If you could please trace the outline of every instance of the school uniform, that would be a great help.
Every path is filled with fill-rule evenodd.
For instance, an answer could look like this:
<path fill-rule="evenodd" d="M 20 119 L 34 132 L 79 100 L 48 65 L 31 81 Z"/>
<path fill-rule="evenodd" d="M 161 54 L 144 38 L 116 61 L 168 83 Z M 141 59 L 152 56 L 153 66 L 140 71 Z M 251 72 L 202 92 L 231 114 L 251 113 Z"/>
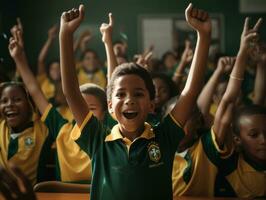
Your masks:
<path fill-rule="evenodd" d="M 46 116 L 44 119 L 44 121 L 50 131 L 57 135 L 56 142 L 57 157 L 56 168 L 56 175 L 57 179 L 64 182 L 79 183 L 90 183 L 92 174 L 91 173 L 91 161 L 89 156 L 83 151 L 80 148 L 76 143 L 70 136 L 72 134 L 76 134 L 80 131 L 75 122 L 69 122 L 62 117 L 60 113 L 56 109 L 50 105 Z M 104 123 L 109 126 L 112 126 L 112 124 L 116 123 L 108 113 L 105 118 Z"/>
<path fill-rule="evenodd" d="M 216 182 L 216 196 L 236 197 L 245 198 L 257 198 L 259 197 L 266 198 L 266 166 L 262 167 L 258 166 L 243 155 L 243 154 L 236 152 L 234 154 L 222 162 L 220 167 Z"/>
<path fill-rule="evenodd" d="M 53 82 L 48 78 L 46 74 L 42 74 L 44 75 L 39 75 L 37 78 L 37 80 L 40 86 L 42 91 L 47 99 L 49 99 L 55 96 L 55 86 Z"/>
<path fill-rule="evenodd" d="M 47 128 L 43 122 L 39 119 L 35 119 L 25 130 L 20 133 L 13 134 L 7 124 L 5 120 L 0 121 L 0 131 L 1 135 L 0 140 L 0 165 L 8 170 L 8 161 L 13 163 L 20 168 L 29 179 L 33 185 L 38 182 L 46 180 L 45 170 L 45 166 L 50 153 L 51 146 L 55 138 L 55 136 L 49 133 Z"/>
<path fill-rule="evenodd" d="M 103 88 L 107 87 L 106 86 L 106 76 L 103 71 L 103 70 L 100 69 L 95 71 L 96 72 L 91 72 L 89 73 L 85 71 L 83 67 L 79 67 L 77 71 L 77 74 L 79 85 L 82 85 L 86 83 L 93 83 Z"/>
<path fill-rule="evenodd" d="M 145 123 L 145 128 L 142 134 L 132 142 L 122 136 L 119 130 L 119 125 L 115 125 L 111 130 L 96 119 L 90 111 L 80 127 L 80 132 L 76 132 L 76 134 L 72 134 L 72 138 L 76 140 L 77 144 L 88 154 L 92 161 L 92 184 L 90 196 L 91 200 L 101 199 L 116 200 L 132 199 L 145 200 L 154 199 L 152 200 L 172 199 L 172 166 L 175 152 L 179 142 L 184 137 L 184 132 L 173 118 L 169 114 L 159 125 L 152 128 L 148 123 Z"/>
<path fill-rule="evenodd" d="M 213 154 L 216 154 L 220 157 L 224 158 L 229 156 L 231 152 L 228 148 L 220 149 L 215 140 L 215 135 L 213 131 L 209 130 L 203 134 L 199 140 L 191 147 L 187 151 L 183 157 L 181 155 L 177 154 L 174 161 L 173 168 L 173 175 L 172 173 L 173 181 L 173 194 L 175 198 L 182 195 L 191 196 L 203 196 L 210 197 L 214 196 L 214 189 L 215 181 L 218 170 L 217 163 L 221 162 L 216 159 L 211 159 L 213 156 Z"/>

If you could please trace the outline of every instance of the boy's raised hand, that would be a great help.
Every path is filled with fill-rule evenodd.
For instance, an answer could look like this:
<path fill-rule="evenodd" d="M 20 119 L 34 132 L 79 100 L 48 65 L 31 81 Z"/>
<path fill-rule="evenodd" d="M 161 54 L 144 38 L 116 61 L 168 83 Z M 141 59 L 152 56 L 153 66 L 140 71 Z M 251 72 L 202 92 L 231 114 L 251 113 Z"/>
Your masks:
<path fill-rule="evenodd" d="M 217 68 L 221 70 L 222 70 L 223 73 L 228 74 L 231 72 L 235 62 L 236 58 L 237 57 L 221 57 L 218 62 L 218 64 Z"/>
<path fill-rule="evenodd" d="M 109 22 L 108 24 L 104 23 L 101 25 L 100 30 L 100 31 L 102 35 L 102 39 L 103 43 L 112 43 L 112 33 L 114 20 L 113 19 L 112 13 L 109 13 Z"/>
<path fill-rule="evenodd" d="M 257 42 L 258 38 L 258 33 L 257 33 L 260 26 L 262 22 L 262 18 L 259 18 L 254 27 L 250 29 L 249 26 L 249 22 L 250 20 L 248 16 L 245 20 L 245 21 L 242 34 L 241 33 L 240 49 L 238 50 L 243 51 L 247 51 L 255 47 L 255 43 Z"/>
<path fill-rule="evenodd" d="M 37 199 L 30 182 L 26 176 L 24 175 L 22 171 L 13 165 L 10 165 L 10 169 L 11 169 L 14 175 L 13 175 L 5 169 L 0 166 L 0 191 L 3 195 L 5 199 L 10 200 L 35 200 Z"/>
<path fill-rule="evenodd" d="M 62 13 L 61 17 L 60 28 L 60 33 L 66 33 L 73 34 L 76 29 L 78 28 L 82 21 L 84 17 L 84 5 L 81 4 L 78 9 L 73 8 L 73 9 Z"/>
<path fill-rule="evenodd" d="M 48 33 L 48 37 L 51 39 L 53 39 L 57 37 L 58 31 L 58 25 L 57 24 L 53 25 L 53 26 L 49 28 Z"/>
<path fill-rule="evenodd" d="M 193 50 L 191 48 L 191 42 L 188 40 L 186 40 L 185 43 L 185 48 L 183 52 L 181 57 L 181 61 L 185 63 L 186 64 L 190 63 L 192 61 L 193 55 Z"/>
<path fill-rule="evenodd" d="M 24 56 L 24 49 L 22 45 L 23 45 L 22 32 L 21 33 L 20 29 L 16 28 L 16 29 L 12 31 L 12 36 L 9 41 L 9 47 L 8 45 L 9 52 L 11 56 L 14 60 L 20 58 L 18 57 Z"/>
<path fill-rule="evenodd" d="M 206 11 L 195 8 L 194 9 L 192 3 L 190 3 L 187 8 L 186 7 L 185 14 L 186 20 L 190 26 L 198 32 L 202 34 L 210 34 L 211 32 L 211 21 L 207 12 Z"/>

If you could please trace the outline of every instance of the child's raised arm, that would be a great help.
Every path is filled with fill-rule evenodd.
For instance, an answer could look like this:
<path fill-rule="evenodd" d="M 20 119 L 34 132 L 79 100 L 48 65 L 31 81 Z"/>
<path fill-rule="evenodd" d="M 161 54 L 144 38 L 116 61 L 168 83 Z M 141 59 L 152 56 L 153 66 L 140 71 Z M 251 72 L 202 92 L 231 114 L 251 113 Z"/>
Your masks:
<path fill-rule="evenodd" d="M 55 23 L 48 31 L 48 37 L 41 50 L 38 57 L 38 69 L 37 74 L 40 75 L 45 74 L 45 60 L 47 56 L 49 49 L 57 35 L 58 29 L 58 27 Z"/>
<path fill-rule="evenodd" d="M 263 106 L 266 100 L 266 53 L 265 48 L 262 53 L 261 57 L 258 62 L 257 65 L 255 82 L 254 89 L 254 96 L 253 103 L 257 105 L 261 105 Z"/>
<path fill-rule="evenodd" d="M 217 68 L 216 69 L 207 83 L 200 94 L 198 100 L 197 99 L 197 104 L 206 121 L 211 121 L 211 125 L 213 125 L 213 121 L 209 119 L 211 118 L 210 113 L 210 109 L 213 98 L 213 96 L 222 76 L 225 75 L 229 75 L 233 67 L 235 59 L 235 57 L 221 57 L 218 62 Z"/>
<path fill-rule="evenodd" d="M 22 36 L 22 33 L 20 29 L 16 28 L 17 29 L 12 32 L 12 37 L 10 38 L 9 45 L 9 51 L 11 56 L 14 60 L 16 64 L 16 66 L 22 78 L 24 83 L 40 112 L 43 114 L 45 110 L 48 105 L 48 102 L 41 90 L 28 65 L 27 59 L 24 51 L 24 47 L 22 45 L 24 44 Z"/>
<path fill-rule="evenodd" d="M 249 50 L 251 44 L 258 36 L 257 32 L 260 25 L 262 21 L 260 18 L 252 29 L 248 29 L 249 22 L 249 18 L 246 18 L 243 30 L 241 37 L 240 46 L 237 56 L 235 64 L 231 73 L 229 82 L 224 95 L 220 103 L 215 116 L 213 129 L 216 135 L 216 141 L 221 148 L 223 146 L 225 137 L 229 130 L 230 122 L 231 124 L 232 112 L 233 108 L 238 96 L 239 96 L 241 89 L 242 82 L 244 75 L 245 68 Z"/>
<path fill-rule="evenodd" d="M 205 70 L 207 62 L 208 53 L 210 41 L 211 31 L 211 21 L 207 12 L 192 7 L 190 3 L 185 12 L 187 22 L 193 29 L 197 31 L 197 42 L 195 51 L 190 70 L 186 84 L 174 108 L 171 113 L 177 122 L 178 122 L 182 127 L 191 115 L 192 111 L 202 87 L 203 83 Z"/>
<path fill-rule="evenodd" d="M 185 43 L 185 48 L 182 54 L 180 62 L 172 78 L 172 79 L 178 87 L 180 89 L 181 89 L 180 85 L 184 76 L 184 71 L 187 66 L 191 61 L 193 57 L 193 50 L 191 48 L 191 42 L 188 40 L 186 40 Z"/>
<path fill-rule="evenodd" d="M 60 47 L 61 76 L 62 82 L 62 86 L 63 92 L 67 100 L 69 106 L 73 114 L 77 124 L 81 126 L 85 118 L 89 111 L 88 107 L 80 92 L 79 87 L 78 80 L 76 75 L 74 58 L 73 41 L 73 35 L 75 31 L 81 23 L 84 17 L 84 6 L 80 4 L 79 9 L 73 9 L 62 13 L 60 27 L 59 39 Z"/>
<path fill-rule="evenodd" d="M 107 59 L 107 78 L 108 84 L 111 77 L 112 73 L 117 65 L 118 65 L 115 54 L 113 49 L 112 34 L 114 20 L 113 19 L 112 13 L 109 13 L 109 24 L 103 23 L 100 28 L 100 32 L 102 33 L 102 40 L 105 46 L 105 48 Z"/>

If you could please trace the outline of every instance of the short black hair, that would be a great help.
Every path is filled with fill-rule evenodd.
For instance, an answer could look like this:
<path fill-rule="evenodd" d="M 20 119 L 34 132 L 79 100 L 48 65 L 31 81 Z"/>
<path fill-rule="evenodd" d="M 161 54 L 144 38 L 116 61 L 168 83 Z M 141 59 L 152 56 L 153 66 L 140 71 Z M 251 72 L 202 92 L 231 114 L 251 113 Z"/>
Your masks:
<path fill-rule="evenodd" d="M 97 85 L 92 83 L 87 83 L 80 86 L 80 88 L 81 93 L 82 93 L 86 95 L 92 95 L 96 97 L 99 101 L 102 106 L 102 109 L 105 111 L 107 111 L 107 99 L 106 94 L 104 90 L 104 89 Z"/>
<path fill-rule="evenodd" d="M 155 97 L 155 89 L 153 84 L 152 79 L 148 71 L 135 63 L 131 62 L 132 63 L 124 63 L 120 65 L 117 67 L 116 68 L 112 74 L 112 75 L 107 88 L 107 96 L 108 100 L 111 100 L 111 98 L 113 90 L 115 80 L 120 77 L 126 75 L 136 75 L 140 77 L 144 82 L 147 89 L 148 90 L 150 99 L 153 100 Z"/>
<path fill-rule="evenodd" d="M 86 54 L 89 53 L 93 53 L 96 58 L 99 59 L 98 53 L 94 50 L 89 48 L 88 48 L 84 50 L 81 55 L 80 60 L 83 60 Z"/>
<path fill-rule="evenodd" d="M 233 132 L 235 135 L 239 135 L 240 133 L 240 118 L 244 116 L 259 115 L 265 115 L 266 117 L 266 108 L 262 106 L 258 105 L 251 105 L 247 106 L 244 106 L 240 107 L 235 110 L 233 118 L 232 127 Z"/>

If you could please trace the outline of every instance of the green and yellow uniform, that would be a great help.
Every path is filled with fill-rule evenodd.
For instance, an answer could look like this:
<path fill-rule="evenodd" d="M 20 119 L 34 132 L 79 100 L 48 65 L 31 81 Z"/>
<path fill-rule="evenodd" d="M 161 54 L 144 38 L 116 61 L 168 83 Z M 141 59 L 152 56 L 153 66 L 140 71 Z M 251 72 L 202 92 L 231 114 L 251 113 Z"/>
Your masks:
<path fill-rule="evenodd" d="M 50 153 L 51 146 L 56 136 L 50 134 L 47 128 L 44 123 L 40 120 L 36 118 L 31 124 L 28 128 L 26 128 L 23 132 L 14 134 L 8 126 L 5 120 L 0 121 L 0 131 L 1 135 L 0 138 L 0 165 L 7 169 L 8 169 L 8 162 L 12 162 L 22 170 L 29 179 L 33 185 L 38 182 L 45 180 L 45 166 Z"/>
<path fill-rule="evenodd" d="M 66 182 L 82 182 L 86 180 L 87 183 L 91 178 L 91 168 L 90 164 L 91 162 L 89 158 L 86 153 L 82 151 L 81 152 L 79 146 L 75 143 L 76 142 L 69 137 L 72 130 L 74 132 L 80 129 L 75 128 L 73 123 L 69 122 L 64 118 L 62 116 L 56 109 L 56 108 L 49 104 L 49 108 L 47 111 L 47 115 L 43 119 L 50 132 L 57 135 L 56 141 L 57 159 L 56 167 L 57 167 L 56 173 L 57 179 Z"/>
<path fill-rule="evenodd" d="M 44 119 L 44 121 L 50 131 L 57 135 L 56 141 L 57 159 L 56 167 L 57 167 L 56 173 L 57 179 L 65 182 L 86 183 L 90 183 L 91 177 L 91 161 L 89 156 L 83 151 L 80 148 L 76 143 L 70 136 L 72 134 L 78 134 L 79 128 L 73 123 L 66 121 L 56 109 L 50 105 L 46 116 Z M 109 126 L 112 126 L 115 122 L 110 115 L 106 115 L 104 123 Z"/>
<path fill-rule="evenodd" d="M 90 73 L 88 73 L 81 67 L 79 68 L 77 73 L 79 85 L 81 85 L 87 83 L 93 83 L 103 88 L 107 87 L 106 86 L 106 76 L 102 70 L 98 70 L 94 72 Z"/>
<path fill-rule="evenodd" d="M 37 79 L 42 91 L 43 91 L 44 94 L 47 99 L 49 99 L 55 96 L 55 86 L 53 82 L 48 78 L 46 74 L 44 74 L 39 76 L 38 75 Z"/>
<path fill-rule="evenodd" d="M 216 187 L 216 196 L 227 196 L 234 197 L 236 196 L 242 198 L 252 198 L 261 197 L 266 198 L 266 167 L 263 168 L 258 166 L 248 159 L 241 153 L 234 152 L 230 157 L 222 161 L 219 170 L 219 175 L 217 176 Z"/>
<path fill-rule="evenodd" d="M 99 199 L 118 200 L 143 199 L 147 200 L 151 199 L 155 200 L 172 199 L 172 178 L 171 178 L 174 155 L 180 140 L 184 137 L 184 132 L 170 115 L 166 116 L 160 125 L 152 127 L 146 123 L 142 134 L 132 142 L 128 139 L 122 136 L 119 130 L 119 125 L 115 125 L 111 130 L 96 119 L 90 111 L 80 127 L 80 132 L 76 132 L 76 134 L 72 134 L 72 138 L 76 140 L 77 144 L 87 153 L 92 160 L 92 185 L 90 197 L 92 200 Z"/>
<path fill-rule="evenodd" d="M 225 158 L 231 154 L 229 148 L 220 149 L 215 140 L 215 135 L 213 131 L 208 131 L 202 135 L 202 136 L 193 146 L 189 148 L 184 158 L 177 154 L 174 161 L 173 168 L 172 179 L 173 177 L 173 194 L 175 198 L 182 195 L 193 196 L 204 196 L 209 197 L 214 196 L 214 188 L 216 176 L 218 171 L 217 164 L 220 162 L 219 157 Z M 220 156 L 216 159 L 213 159 L 213 154 Z M 208 176 L 208 178 L 205 177 Z"/>

